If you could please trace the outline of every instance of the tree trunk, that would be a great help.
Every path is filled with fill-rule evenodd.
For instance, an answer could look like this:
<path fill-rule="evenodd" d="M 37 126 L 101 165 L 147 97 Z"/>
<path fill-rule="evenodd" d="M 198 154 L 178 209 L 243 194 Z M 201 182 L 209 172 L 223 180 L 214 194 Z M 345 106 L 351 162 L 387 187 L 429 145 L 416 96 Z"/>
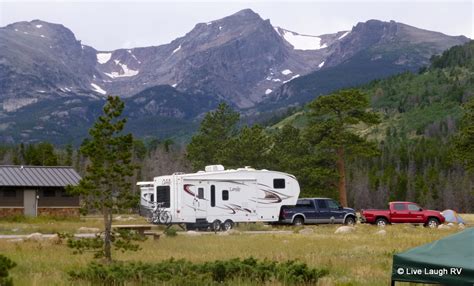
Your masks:
<path fill-rule="evenodd" d="M 111 211 L 109 208 L 105 207 L 103 210 L 104 224 L 105 231 L 104 244 L 104 256 L 106 263 L 110 263 L 112 262 L 111 251 L 111 232 L 112 218 Z"/>
<path fill-rule="evenodd" d="M 347 207 L 348 205 L 347 201 L 346 184 L 345 174 L 344 147 L 339 147 L 337 150 L 337 161 L 336 163 L 339 177 L 338 184 L 339 200 L 343 207 Z"/>

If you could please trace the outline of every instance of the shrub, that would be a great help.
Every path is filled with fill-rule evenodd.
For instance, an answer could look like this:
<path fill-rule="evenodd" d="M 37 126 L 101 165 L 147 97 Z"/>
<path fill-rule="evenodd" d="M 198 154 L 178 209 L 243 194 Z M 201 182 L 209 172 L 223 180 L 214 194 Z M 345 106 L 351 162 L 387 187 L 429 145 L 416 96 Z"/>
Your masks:
<path fill-rule="evenodd" d="M 11 260 L 8 258 L 0 254 L 0 285 L 3 286 L 9 286 L 13 285 L 12 279 L 9 276 L 9 270 L 16 266 L 16 263 Z"/>
<path fill-rule="evenodd" d="M 177 236 L 177 230 L 173 228 L 166 228 L 164 231 L 164 233 L 166 236 L 173 237 Z"/>
<path fill-rule="evenodd" d="M 171 259 L 156 263 L 128 262 L 117 262 L 107 265 L 100 264 L 93 262 L 83 269 L 69 271 L 70 278 L 74 281 L 82 280 L 94 284 L 110 285 L 137 284 L 154 284 L 165 283 L 169 285 L 230 285 L 237 281 L 252 283 L 259 285 L 278 281 L 286 285 L 303 284 L 316 284 L 318 279 L 328 274 L 327 269 L 317 269 L 308 267 L 306 263 L 295 261 L 279 262 L 267 260 L 260 261 L 252 257 L 241 260 L 237 258 L 223 261 L 219 260 L 202 263 L 193 263 L 183 259 L 179 260 Z"/>

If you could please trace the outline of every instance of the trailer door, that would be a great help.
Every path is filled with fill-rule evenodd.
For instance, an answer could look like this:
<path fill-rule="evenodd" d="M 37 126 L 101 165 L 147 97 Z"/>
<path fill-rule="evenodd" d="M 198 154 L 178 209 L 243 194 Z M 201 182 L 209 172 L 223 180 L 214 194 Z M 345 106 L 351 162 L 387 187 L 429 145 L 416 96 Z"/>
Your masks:
<path fill-rule="evenodd" d="M 196 194 L 196 197 L 193 203 L 194 208 L 196 213 L 196 219 L 205 219 L 207 216 L 207 208 L 208 202 L 210 199 L 210 187 L 211 186 L 202 184 L 197 186 L 195 196 Z"/>

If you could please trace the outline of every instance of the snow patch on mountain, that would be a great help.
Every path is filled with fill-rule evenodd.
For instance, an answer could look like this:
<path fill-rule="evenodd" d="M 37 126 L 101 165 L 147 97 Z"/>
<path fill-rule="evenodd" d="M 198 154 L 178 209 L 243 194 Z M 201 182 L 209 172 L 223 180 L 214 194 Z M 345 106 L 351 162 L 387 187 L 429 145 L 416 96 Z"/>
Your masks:
<path fill-rule="evenodd" d="M 112 55 L 112 53 L 97 53 L 96 55 L 98 63 L 100 64 L 104 64 L 108 62 L 110 59 Z"/>
<path fill-rule="evenodd" d="M 265 95 L 269 95 L 268 94 L 272 93 L 272 89 L 266 89 L 265 94 Z"/>
<path fill-rule="evenodd" d="M 173 50 L 172 54 L 174 54 L 180 50 L 181 49 L 181 45 L 180 45 L 175 49 Z"/>
<path fill-rule="evenodd" d="M 92 86 L 93 90 L 101 94 L 106 95 L 104 94 L 108 93 L 99 86 L 97 84 L 91 83 L 90 85 Z"/>
<path fill-rule="evenodd" d="M 280 72 L 284 75 L 287 75 L 292 73 L 292 71 L 288 69 L 286 69 Z"/>
<path fill-rule="evenodd" d="M 36 28 L 41 28 L 43 26 L 41 25 L 36 25 Z"/>
<path fill-rule="evenodd" d="M 108 76 L 112 78 L 129 77 L 135 76 L 140 72 L 137 70 L 129 69 L 127 65 L 125 64 L 123 64 L 116 60 L 116 64 L 120 66 L 122 70 L 122 73 L 117 72 L 105 73 Z"/>
<path fill-rule="evenodd" d="M 282 28 L 274 27 L 278 34 L 284 38 L 290 45 L 292 45 L 295 50 L 317 50 L 322 49 L 327 47 L 327 44 L 321 44 L 321 38 L 315 36 L 298 34 L 298 33 L 283 29 Z"/>
<path fill-rule="evenodd" d="M 301 77 L 299 76 L 301 75 L 297 74 L 295 75 L 291 78 L 289 80 L 283 81 L 283 84 L 288 82 L 296 78 Z"/>
<path fill-rule="evenodd" d="M 338 38 L 339 40 L 347 36 L 350 32 L 351 31 L 348 31 L 346 32 Z"/>
<path fill-rule="evenodd" d="M 324 60 L 323 62 L 322 62 L 317 66 L 320 68 L 322 68 L 324 66 L 325 62 Z"/>

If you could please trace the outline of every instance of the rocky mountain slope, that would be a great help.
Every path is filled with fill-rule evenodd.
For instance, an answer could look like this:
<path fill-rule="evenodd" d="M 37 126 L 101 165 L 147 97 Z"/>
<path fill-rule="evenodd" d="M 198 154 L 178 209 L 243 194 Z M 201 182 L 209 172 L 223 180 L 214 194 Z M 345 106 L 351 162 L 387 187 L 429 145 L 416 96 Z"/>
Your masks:
<path fill-rule="evenodd" d="M 317 36 L 303 35 L 273 25 L 251 10 L 247 9 L 215 21 L 198 24 L 187 34 L 165 45 L 108 51 L 98 51 L 80 42 L 68 28 L 38 20 L 14 23 L 0 29 L 0 101 L 4 107 L 0 111 L 0 138 L 7 142 L 47 140 L 63 142 L 82 139 L 69 133 L 83 134 L 99 110 L 105 96 L 110 94 L 122 96 L 129 104 L 130 125 L 139 128 L 134 131 L 143 136 L 170 136 L 182 126 L 194 126 L 195 120 L 222 100 L 250 113 L 301 104 L 324 92 L 406 70 L 414 70 L 426 64 L 431 56 L 468 40 L 464 37 L 454 37 L 419 29 L 395 22 L 370 21 L 357 24 L 352 30 Z M 158 119 L 169 123 L 156 124 Z"/>

